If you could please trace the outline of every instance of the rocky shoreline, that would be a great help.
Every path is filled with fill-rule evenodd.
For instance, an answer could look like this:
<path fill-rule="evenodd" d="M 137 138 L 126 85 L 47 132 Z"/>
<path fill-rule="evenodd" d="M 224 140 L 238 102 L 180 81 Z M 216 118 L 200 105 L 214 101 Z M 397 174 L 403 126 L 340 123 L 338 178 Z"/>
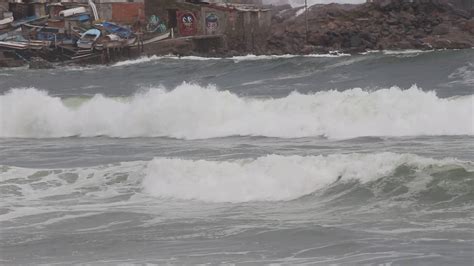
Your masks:
<path fill-rule="evenodd" d="M 344 5 L 334 4 L 313 6 L 308 11 L 308 35 L 306 40 L 305 14 L 299 9 L 282 9 L 274 11 L 272 31 L 265 50 L 260 52 L 267 54 L 295 54 L 326 53 L 333 50 L 349 53 L 357 53 L 370 50 L 418 49 L 422 50 L 443 49 L 461 49 L 474 47 L 474 19 L 467 14 L 458 11 L 448 5 L 429 3 L 422 4 L 391 1 L 387 4 L 381 4 L 369 3 L 361 5 Z"/>

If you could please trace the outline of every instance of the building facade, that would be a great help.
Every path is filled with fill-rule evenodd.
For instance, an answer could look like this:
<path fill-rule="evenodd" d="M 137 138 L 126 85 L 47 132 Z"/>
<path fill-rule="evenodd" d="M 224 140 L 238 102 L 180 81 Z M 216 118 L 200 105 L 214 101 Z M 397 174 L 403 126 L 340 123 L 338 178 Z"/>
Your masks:
<path fill-rule="evenodd" d="M 167 24 L 168 28 L 172 28 L 178 37 L 221 35 L 224 36 L 227 43 L 228 48 L 238 51 L 241 50 L 254 51 L 258 52 L 258 48 L 264 45 L 270 31 L 271 21 L 271 14 L 270 10 L 263 9 L 256 6 L 243 4 L 223 2 L 197 1 L 148 0 L 145 0 L 146 17 L 157 16 Z"/>
<path fill-rule="evenodd" d="M 95 5 L 96 5 L 100 20 L 111 21 L 122 24 L 133 24 L 140 20 L 141 21 L 145 21 L 144 0 L 94 0 Z M 67 8 L 78 6 L 83 6 L 87 8 L 90 8 L 87 0 L 10 0 L 5 4 L 9 5 L 9 9 L 13 12 L 14 19 L 19 19 L 30 16 L 42 17 L 48 14 L 49 5 L 58 5 Z"/>

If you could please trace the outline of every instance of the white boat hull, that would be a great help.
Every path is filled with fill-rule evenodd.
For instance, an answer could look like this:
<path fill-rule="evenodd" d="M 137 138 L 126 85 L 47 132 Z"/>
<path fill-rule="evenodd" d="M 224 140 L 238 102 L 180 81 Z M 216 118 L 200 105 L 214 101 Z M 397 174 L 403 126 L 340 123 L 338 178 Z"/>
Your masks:
<path fill-rule="evenodd" d="M 10 26 L 11 24 L 14 20 L 14 18 L 12 17 L 7 17 L 9 18 L 5 18 L 1 20 L 0 21 L 0 29 L 4 29 Z"/>

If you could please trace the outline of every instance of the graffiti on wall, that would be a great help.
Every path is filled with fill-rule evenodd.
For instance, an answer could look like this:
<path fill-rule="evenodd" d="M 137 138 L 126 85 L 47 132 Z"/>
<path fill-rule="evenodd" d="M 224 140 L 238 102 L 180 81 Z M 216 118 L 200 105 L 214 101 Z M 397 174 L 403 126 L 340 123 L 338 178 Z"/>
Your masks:
<path fill-rule="evenodd" d="M 165 24 L 158 16 L 154 15 L 152 15 L 148 20 L 146 27 L 147 32 L 155 32 L 162 33 L 166 31 L 167 29 Z"/>
<path fill-rule="evenodd" d="M 185 12 L 178 12 L 178 21 L 179 33 L 183 36 L 188 36 L 195 35 L 197 31 L 197 20 L 195 15 L 191 12 L 183 11 Z"/>
<path fill-rule="evenodd" d="M 217 15 L 213 13 L 211 13 L 206 16 L 206 33 L 209 34 L 216 34 L 218 30 L 219 26 L 219 19 Z"/>

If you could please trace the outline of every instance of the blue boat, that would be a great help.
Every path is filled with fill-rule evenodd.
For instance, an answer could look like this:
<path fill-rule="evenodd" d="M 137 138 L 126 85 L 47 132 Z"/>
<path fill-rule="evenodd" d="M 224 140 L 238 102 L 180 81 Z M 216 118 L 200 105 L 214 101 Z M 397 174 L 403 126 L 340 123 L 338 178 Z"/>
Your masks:
<path fill-rule="evenodd" d="M 95 29 L 90 29 L 82 34 L 80 39 L 77 41 L 77 45 L 79 48 L 86 49 L 92 49 L 97 41 L 98 38 L 100 37 L 101 33 L 99 30 Z"/>

